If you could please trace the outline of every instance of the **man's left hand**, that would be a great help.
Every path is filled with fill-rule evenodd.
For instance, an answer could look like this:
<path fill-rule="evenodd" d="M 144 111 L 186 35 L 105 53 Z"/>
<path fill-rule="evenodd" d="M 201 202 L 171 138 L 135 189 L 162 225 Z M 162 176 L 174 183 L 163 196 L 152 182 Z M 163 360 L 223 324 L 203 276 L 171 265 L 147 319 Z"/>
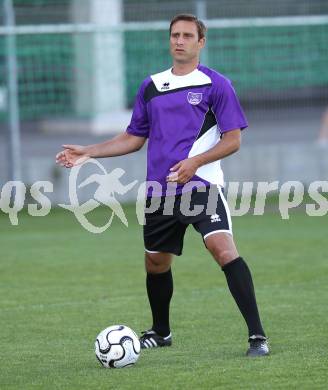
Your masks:
<path fill-rule="evenodd" d="M 170 170 L 171 173 L 166 178 L 167 182 L 176 182 L 179 184 L 184 184 L 188 182 L 195 174 L 195 173 L 199 167 L 199 164 L 196 158 L 192 157 L 181 161 L 174 165 Z"/>

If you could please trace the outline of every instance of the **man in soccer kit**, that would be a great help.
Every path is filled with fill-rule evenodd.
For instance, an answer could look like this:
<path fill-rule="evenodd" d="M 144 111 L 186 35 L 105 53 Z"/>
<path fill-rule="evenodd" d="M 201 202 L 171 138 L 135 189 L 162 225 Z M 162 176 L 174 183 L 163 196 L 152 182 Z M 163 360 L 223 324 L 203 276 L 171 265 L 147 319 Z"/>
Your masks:
<path fill-rule="evenodd" d="M 71 167 L 89 157 L 110 157 L 130 153 L 140 149 L 148 138 L 147 163 L 147 195 L 145 211 L 144 242 L 145 246 L 146 284 L 153 322 L 152 327 L 143 333 L 140 339 L 142 349 L 170 346 L 172 341 L 169 319 L 169 309 L 173 291 L 171 265 L 174 255 L 181 256 L 185 232 L 190 223 L 201 235 L 205 245 L 225 274 L 230 291 L 247 325 L 250 345 L 246 356 L 264 356 L 269 354 L 267 339 L 259 316 L 251 274 L 246 262 L 239 255 L 233 239 L 230 212 L 223 194 L 224 179 L 220 164 L 221 159 L 237 151 L 240 145 L 241 131 L 247 127 L 247 121 L 231 83 L 226 77 L 199 63 L 200 52 L 205 43 L 205 25 L 194 16 L 182 14 L 172 19 L 170 26 L 170 48 L 174 67 L 146 78 L 139 88 L 130 124 L 125 133 L 101 144 L 85 146 L 64 145 L 65 150 L 57 155 L 57 162 L 66 167 Z"/>

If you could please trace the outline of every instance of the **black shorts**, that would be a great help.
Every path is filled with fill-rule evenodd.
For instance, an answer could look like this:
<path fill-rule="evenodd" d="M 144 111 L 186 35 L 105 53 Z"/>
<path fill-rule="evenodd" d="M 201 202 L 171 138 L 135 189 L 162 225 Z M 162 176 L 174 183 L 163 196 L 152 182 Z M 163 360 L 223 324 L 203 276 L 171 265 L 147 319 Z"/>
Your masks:
<path fill-rule="evenodd" d="M 174 254 L 178 256 L 182 254 L 184 235 L 189 224 L 192 224 L 195 229 L 202 235 L 204 241 L 210 235 L 217 232 L 226 232 L 232 234 L 231 218 L 228 206 L 221 189 L 216 187 L 203 187 L 186 194 L 157 198 L 147 198 L 145 212 L 144 239 L 145 248 L 146 252 L 154 253 L 159 252 L 166 252 Z"/>

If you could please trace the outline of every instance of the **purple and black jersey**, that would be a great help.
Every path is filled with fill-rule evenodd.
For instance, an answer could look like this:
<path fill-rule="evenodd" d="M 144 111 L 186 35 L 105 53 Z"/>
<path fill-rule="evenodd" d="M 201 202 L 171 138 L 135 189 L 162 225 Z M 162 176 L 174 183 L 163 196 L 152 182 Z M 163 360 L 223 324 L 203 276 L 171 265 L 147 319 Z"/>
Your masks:
<path fill-rule="evenodd" d="M 199 65 L 195 70 L 185 76 L 175 76 L 170 69 L 151 76 L 144 80 L 138 92 L 130 124 L 126 131 L 133 135 L 148 138 L 147 167 L 147 181 L 155 181 L 161 184 L 162 188 L 161 193 L 153 192 L 154 196 L 165 195 L 167 190 L 166 178 L 170 172 L 170 168 L 180 161 L 207 151 L 220 142 L 220 134 L 239 128 L 243 129 L 247 127 L 247 121 L 230 81 L 222 75 L 207 67 Z M 214 184 L 221 187 L 224 183 L 223 174 L 220 165 L 220 161 L 215 161 L 199 168 L 191 181 L 198 181 L 207 185 Z M 177 185 L 176 194 L 181 193 L 183 185 Z"/>

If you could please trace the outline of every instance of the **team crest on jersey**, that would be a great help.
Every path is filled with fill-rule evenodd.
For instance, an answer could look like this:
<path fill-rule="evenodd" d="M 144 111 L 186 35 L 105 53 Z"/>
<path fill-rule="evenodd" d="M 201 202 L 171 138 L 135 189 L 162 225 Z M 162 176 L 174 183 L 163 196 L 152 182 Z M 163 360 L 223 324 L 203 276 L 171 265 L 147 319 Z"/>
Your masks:
<path fill-rule="evenodd" d="M 198 93 L 188 92 L 187 98 L 189 103 L 193 105 L 198 105 L 202 100 L 202 93 Z"/>

